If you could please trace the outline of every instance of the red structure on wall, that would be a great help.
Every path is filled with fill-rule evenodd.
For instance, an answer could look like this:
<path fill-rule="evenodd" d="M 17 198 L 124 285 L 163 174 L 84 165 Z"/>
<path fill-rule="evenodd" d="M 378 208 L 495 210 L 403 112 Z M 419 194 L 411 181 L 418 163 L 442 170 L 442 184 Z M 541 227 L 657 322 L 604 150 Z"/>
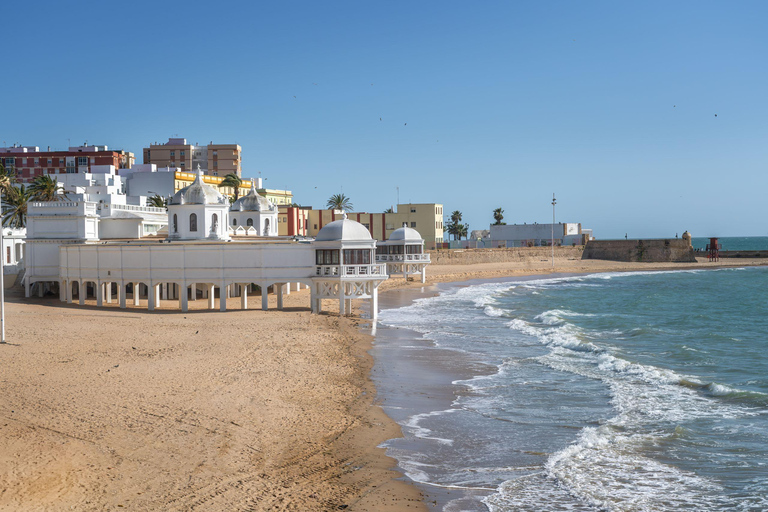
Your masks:
<path fill-rule="evenodd" d="M 718 238 L 712 237 L 714 238 L 710 238 L 710 243 L 706 247 L 708 254 L 708 261 L 719 261 L 720 256 L 719 253 L 721 246 L 719 243 Z"/>

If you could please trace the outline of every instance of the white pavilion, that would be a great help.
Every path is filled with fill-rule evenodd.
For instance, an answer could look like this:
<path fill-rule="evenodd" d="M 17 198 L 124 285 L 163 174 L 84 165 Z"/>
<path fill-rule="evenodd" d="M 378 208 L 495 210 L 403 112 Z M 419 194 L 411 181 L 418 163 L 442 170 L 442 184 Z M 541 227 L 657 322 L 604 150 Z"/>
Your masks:
<path fill-rule="evenodd" d="M 179 310 L 188 311 L 188 300 L 208 299 L 208 309 L 215 309 L 217 290 L 220 310 L 226 311 L 228 296 L 240 296 L 241 309 L 247 309 L 249 294 L 258 286 L 261 292 L 261 309 L 268 309 L 268 288 L 272 288 L 277 297 L 277 309 L 283 308 L 283 295 L 290 292 L 292 285 L 309 287 L 312 313 L 321 313 L 324 299 L 338 300 L 340 314 L 350 314 L 352 299 L 368 299 L 372 318 L 376 318 L 378 286 L 387 279 L 386 264 L 375 261 L 376 242 L 364 226 L 347 218 L 329 223 L 321 229 L 314 241 L 294 241 L 290 239 L 230 236 L 231 217 L 252 215 L 261 230 L 277 224 L 264 222 L 273 213 L 268 204 L 254 197 L 255 189 L 230 211 L 228 200 L 213 187 L 202 182 L 202 172 L 194 183 L 176 193 L 168 205 L 168 234 L 164 239 L 160 236 L 99 240 L 97 205 L 86 201 L 29 203 L 28 222 L 32 235 L 25 279 L 26 296 L 38 282 L 38 294 L 57 285 L 61 301 L 84 303 L 90 289 L 98 307 L 116 300 L 123 309 L 130 299 L 137 306 L 141 297 L 146 297 L 148 311 L 154 310 L 164 300 L 177 301 Z"/>
<path fill-rule="evenodd" d="M 376 251 L 376 261 L 386 264 L 388 275 L 401 275 L 407 280 L 409 275 L 420 275 L 422 284 L 426 281 L 426 268 L 430 261 L 430 255 L 423 250 L 424 241 L 415 229 L 407 227 L 404 223 L 403 227 L 399 228 L 392 233 L 387 241 L 378 243 Z"/>

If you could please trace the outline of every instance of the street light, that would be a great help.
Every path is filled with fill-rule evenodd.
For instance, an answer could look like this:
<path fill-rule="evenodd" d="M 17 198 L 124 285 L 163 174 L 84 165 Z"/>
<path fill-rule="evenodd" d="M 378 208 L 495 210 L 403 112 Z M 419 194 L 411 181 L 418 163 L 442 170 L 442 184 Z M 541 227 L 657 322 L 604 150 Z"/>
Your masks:
<path fill-rule="evenodd" d="M 4 271 L 5 259 L 3 245 L 3 241 L 2 222 L 0 222 L 0 344 L 6 344 L 5 331 L 5 325 L 4 321 L 5 317 L 4 312 Z M 2 189 L 0 189 L 0 209 L 1 211 L 2 199 Z M 2 215 L 0 215 L 0 219 L 2 219 Z"/>
<path fill-rule="evenodd" d="M 553 207 L 553 216 L 551 240 L 552 267 L 554 269 L 555 266 L 554 261 L 554 236 L 555 214 L 555 207 L 556 203 L 555 194 L 553 193 L 552 205 Z"/>

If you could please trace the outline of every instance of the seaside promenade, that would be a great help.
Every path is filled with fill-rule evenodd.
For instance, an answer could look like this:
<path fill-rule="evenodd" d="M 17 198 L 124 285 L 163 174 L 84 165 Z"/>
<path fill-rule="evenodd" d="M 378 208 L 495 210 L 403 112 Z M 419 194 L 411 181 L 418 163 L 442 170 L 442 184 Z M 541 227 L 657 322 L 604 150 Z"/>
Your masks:
<path fill-rule="evenodd" d="M 235 310 L 224 313 L 195 309 L 205 304 L 192 304 L 189 312 L 162 309 L 147 313 L 145 304 L 121 310 L 115 305 L 99 308 L 87 301 L 85 307 L 70 306 L 53 297 L 25 299 L 17 289 L 7 294 L 7 345 L 0 346 L 0 490 L 0 510 L 326 510 L 426 510 L 430 497 L 396 478 L 401 477 L 378 444 L 399 434 L 399 427 L 376 406 L 375 390 L 369 378 L 371 337 L 365 334 L 366 319 L 338 317 L 331 304 L 327 314 L 310 316 L 306 289 L 287 296 L 283 311 Z M 768 260 L 742 258 L 717 262 L 651 264 L 580 260 L 565 252 L 552 262 L 538 258 L 487 263 L 432 264 L 425 284 L 534 274 L 673 269 L 765 265 Z M 390 278 L 381 289 L 426 286 L 420 282 Z"/>

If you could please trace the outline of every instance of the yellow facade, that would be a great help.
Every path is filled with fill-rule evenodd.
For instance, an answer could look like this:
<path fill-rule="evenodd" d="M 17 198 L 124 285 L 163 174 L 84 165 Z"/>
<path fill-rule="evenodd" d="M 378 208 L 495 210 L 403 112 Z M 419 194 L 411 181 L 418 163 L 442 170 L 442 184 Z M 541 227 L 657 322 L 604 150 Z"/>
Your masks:
<path fill-rule="evenodd" d="M 291 191 L 272 189 L 257 189 L 257 193 L 269 199 L 273 204 L 280 205 L 284 204 L 289 205 L 293 203 L 293 197 Z M 192 172 L 185 172 L 175 171 L 174 191 L 176 192 L 189 185 L 196 179 L 197 174 Z M 234 187 L 218 187 L 225 178 L 221 176 L 216 176 L 204 175 L 203 178 L 204 183 L 214 186 L 221 193 L 230 197 L 234 197 Z M 251 180 L 243 180 L 242 184 L 239 191 L 239 197 L 246 195 L 250 192 L 251 186 Z"/>

